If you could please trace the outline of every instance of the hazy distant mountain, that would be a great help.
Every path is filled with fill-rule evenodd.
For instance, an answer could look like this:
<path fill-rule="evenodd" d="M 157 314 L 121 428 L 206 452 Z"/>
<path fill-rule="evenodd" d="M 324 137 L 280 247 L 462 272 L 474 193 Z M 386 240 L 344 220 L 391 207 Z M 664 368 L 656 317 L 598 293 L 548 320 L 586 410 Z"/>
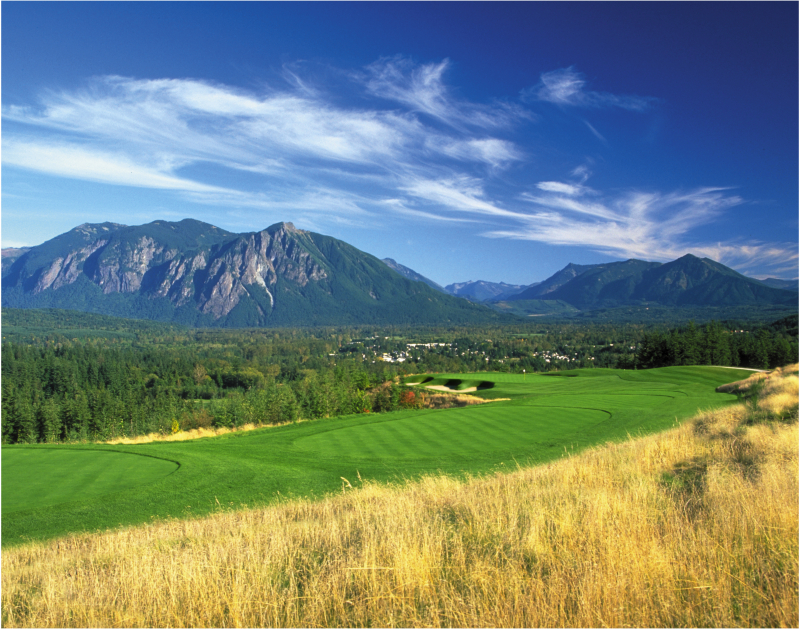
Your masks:
<path fill-rule="evenodd" d="M 447 290 L 437 283 L 423 276 L 410 268 L 398 263 L 394 260 L 390 258 L 385 258 L 381 261 L 393 270 L 394 270 L 407 279 L 414 281 L 419 281 L 423 282 L 432 288 L 442 293 L 449 294 Z"/>
<path fill-rule="evenodd" d="M 146 225 L 131 227 L 110 223 L 82 225 L 16 257 L 2 272 L 2 306 L 14 308 L 64 308 L 112 315 L 171 321 L 193 325 L 236 326 L 287 325 L 483 323 L 504 318 L 490 309 L 434 290 L 425 284 L 403 278 L 378 259 L 334 238 L 297 229 L 290 223 L 279 223 L 259 232 L 236 234 L 190 219 L 178 222 L 156 221 Z"/>
<path fill-rule="evenodd" d="M 761 282 L 746 277 L 723 265 L 706 258 L 701 259 L 690 254 L 666 264 L 633 260 L 586 266 L 569 265 L 537 286 L 507 300 L 542 299 L 563 301 L 579 309 L 584 310 L 647 302 L 667 306 L 696 306 L 797 305 L 797 296 L 791 292 L 766 286 Z M 562 281 L 571 275 L 571 279 Z"/>
<path fill-rule="evenodd" d="M 498 283 L 478 280 L 449 284 L 445 288 L 448 293 L 477 302 L 491 301 L 507 299 L 511 295 L 513 295 L 527 288 L 527 285 L 513 285 L 502 282 Z"/>
<path fill-rule="evenodd" d="M 786 280 L 774 278 L 768 278 L 763 280 L 759 280 L 761 283 L 773 288 L 788 290 L 796 292 L 800 292 L 800 282 L 797 280 Z"/>
<path fill-rule="evenodd" d="M 2 273 L 13 264 L 16 259 L 30 250 L 30 247 L 16 248 L 9 248 L 1 249 Z"/>
<path fill-rule="evenodd" d="M 30 247 L 26 247 L 18 248 L 9 247 L 1 250 L 2 254 L 1 255 L 3 260 L 8 259 L 15 259 L 30 250 Z"/>
<path fill-rule="evenodd" d="M 550 298 L 545 296 L 551 293 L 579 275 L 597 265 L 579 265 L 571 263 L 564 268 L 545 280 L 531 285 L 525 289 L 513 295 L 503 298 L 509 301 Z"/>

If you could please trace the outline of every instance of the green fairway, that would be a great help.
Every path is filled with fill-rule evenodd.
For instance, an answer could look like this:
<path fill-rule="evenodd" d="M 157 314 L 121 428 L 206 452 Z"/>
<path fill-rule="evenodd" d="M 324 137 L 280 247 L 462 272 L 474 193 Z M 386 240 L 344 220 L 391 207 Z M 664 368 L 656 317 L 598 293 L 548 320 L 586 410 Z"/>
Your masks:
<path fill-rule="evenodd" d="M 457 391 L 477 385 L 476 396 L 508 399 L 472 407 L 360 415 L 307 422 L 207 439 L 126 446 L 3 446 L 2 541 L 4 545 L 54 537 L 73 531 L 92 530 L 150 521 L 152 517 L 189 517 L 223 509 L 264 504 L 285 497 L 319 496 L 342 489 L 343 477 L 352 482 L 358 477 L 387 481 L 415 477 L 421 473 L 477 474 L 516 464 L 537 464 L 597 444 L 667 428 L 703 409 L 736 401 L 732 395 L 714 393 L 715 386 L 746 377 L 749 372 L 713 367 L 674 367 L 644 371 L 584 370 L 554 374 L 438 374 L 416 386 L 442 385 Z"/>
<path fill-rule="evenodd" d="M 178 469 L 178 464 L 164 459 L 126 453 L 91 450 L 24 448 L 4 448 L 2 456 L 2 510 L 4 514 L 16 511 L 93 498 L 159 480 Z"/>
<path fill-rule="evenodd" d="M 300 448 L 314 451 L 323 456 L 336 455 L 352 459 L 456 460 L 479 455 L 483 458 L 503 460 L 559 437 L 567 438 L 609 419 L 611 413 L 601 410 L 574 408 L 552 408 L 484 405 L 458 409 L 441 410 L 427 413 L 423 416 L 418 413 L 388 423 L 359 425 L 299 439 L 295 444 Z"/>

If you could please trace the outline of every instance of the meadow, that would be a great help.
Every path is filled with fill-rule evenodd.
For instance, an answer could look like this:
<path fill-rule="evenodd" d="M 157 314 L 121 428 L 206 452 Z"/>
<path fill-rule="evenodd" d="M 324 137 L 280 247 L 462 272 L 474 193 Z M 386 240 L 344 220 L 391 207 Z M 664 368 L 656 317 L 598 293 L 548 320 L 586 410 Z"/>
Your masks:
<path fill-rule="evenodd" d="M 46 540 L 70 533 L 98 531 L 162 519 L 198 517 L 224 509 L 244 509 L 289 499 L 322 497 L 364 479 L 374 482 L 403 482 L 434 473 L 460 478 L 551 461 L 594 445 L 663 430 L 692 416 L 699 410 L 736 402 L 734 395 L 714 392 L 717 386 L 743 377 L 749 372 L 715 367 L 673 367 L 643 371 L 594 369 L 546 374 L 440 374 L 419 386 L 441 386 L 456 391 L 476 387 L 474 395 L 499 401 L 465 408 L 414 410 L 316 420 L 188 441 L 158 441 L 135 445 L 114 444 L 4 446 L 2 452 L 2 541 L 4 548 L 35 540 Z"/>
<path fill-rule="evenodd" d="M 323 500 L 285 500 L 261 509 L 222 508 L 203 518 L 174 518 L 97 534 L 70 535 L 54 540 L 4 549 L 2 556 L 2 622 L 7 626 L 798 626 L 798 380 L 796 367 L 764 377 L 760 375 L 728 389 L 744 400 L 703 411 L 672 429 L 602 444 L 540 465 L 461 478 L 436 473 L 390 484 L 354 479 Z M 627 381 L 637 398 L 645 386 L 668 399 L 687 399 L 724 375 L 705 368 L 645 374 L 582 374 L 531 381 L 507 381 L 531 407 L 544 398 L 526 398 L 527 387 L 585 386 L 584 404 L 599 403 L 607 387 L 590 393 L 590 382 L 607 385 L 621 398 Z M 708 395 L 694 398 L 704 408 L 716 399 Z"/>

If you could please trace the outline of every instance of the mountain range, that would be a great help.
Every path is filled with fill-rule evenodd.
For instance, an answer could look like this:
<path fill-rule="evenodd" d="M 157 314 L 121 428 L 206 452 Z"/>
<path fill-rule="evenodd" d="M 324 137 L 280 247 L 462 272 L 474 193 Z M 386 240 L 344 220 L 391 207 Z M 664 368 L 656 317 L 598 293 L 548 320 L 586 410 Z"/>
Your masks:
<path fill-rule="evenodd" d="M 778 305 L 797 305 L 798 296 L 794 292 L 770 287 L 759 281 L 747 277 L 715 261 L 688 254 L 669 263 L 647 262 L 634 259 L 579 268 L 575 265 L 569 266 L 541 284 L 514 296 L 509 300 L 534 299 L 561 300 L 580 310 L 615 307 L 637 303 L 650 303 L 666 306 L 736 306 L 765 304 Z"/>
<path fill-rule="evenodd" d="M 444 289 L 410 269 L 403 267 L 421 281 L 429 282 L 441 290 L 478 302 L 507 307 L 515 302 L 559 302 L 570 309 L 587 310 L 645 303 L 651 303 L 664 306 L 743 306 L 764 304 L 777 305 L 797 305 L 798 281 L 769 278 L 762 281 L 747 277 L 715 261 L 688 254 L 674 261 L 665 263 L 636 260 L 589 265 L 570 264 L 543 281 L 524 286 L 482 281 L 471 281 L 446 285 Z M 540 303 L 535 309 L 539 310 L 544 306 Z"/>
<path fill-rule="evenodd" d="M 290 223 L 279 223 L 258 232 L 235 234 L 196 220 L 187 219 L 179 222 L 159 221 L 132 227 L 111 223 L 85 224 L 40 245 L 2 258 L 2 306 L 14 308 L 64 308 L 112 315 L 172 321 L 185 324 L 233 327 L 362 324 L 455 324 L 503 321 L 507 317 L 489 308 L 436 291 L 423 283 L 406 279 L 375 257 L 334 238 L 297 229 Z"/>
<path fill-rule="evenodd" d="M 451 295 L 464 298 L 477 303 L 504 299 L 523 290 L 528 286 L 520 285 L 512 285 L 502 282 L 498 283 L 479 280 L 451 284 L 444 287 L 408 267 L 401 264 L 390 258 L 385 258 L 381 260 L 388 266 L 406 278 L 415 281 L 420 281 L 440 292 Z"/>
<path fill-rule="evenodd" d="M 479 281 L 440 285 L 389 258 L 381 260 L 342 241 L 327 236 L 295 228 L 291 223 L 278 223 L 258 232 L 236 234 L 190 218 L 179 222 L 157 221 L 136 227 L 110 223 L 81 225 L 36 247 L 2 250 L 2 299 L 4 308 L 62 308 L 129 317 L 172 321 L 190 325 L 249 326 L 343 325 L 348 324 L 457 324 L 513 321 L 511 313 L 564 313 L 638 304 L 669 306 L 798 306 L 798 293 L 748 278 L 717 262 L 688 255 L 667 263 L 632 260 L 592 265 L 570 264 L 544 281 L 526 286 Z"/>

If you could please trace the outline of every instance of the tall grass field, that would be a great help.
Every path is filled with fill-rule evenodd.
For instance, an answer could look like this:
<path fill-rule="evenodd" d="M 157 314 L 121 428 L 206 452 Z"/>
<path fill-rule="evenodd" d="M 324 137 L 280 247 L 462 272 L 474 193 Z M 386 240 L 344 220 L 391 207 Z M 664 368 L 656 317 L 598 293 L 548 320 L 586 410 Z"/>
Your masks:
<path fill-rule="evenodd" d="M 97 452 L 143 453 L 173 462 L 173 469 L 147 470 L 162 477 L 97 496 L 73 493 L 58 506 L 23 506 L 6 514 L 7 479 L 5 458 L 32 452 L 43 457 L 72 451 L 71 447 L 3 448 L 2 618 L 4 626 L 553 626 L 798 626 L 798 384 L 796 369 L 749 380 L 718 394 L 717 387 L 748 374 L 715 368 L 674 368 L 642 372 L 585 371 L 558 376 L 498 376 L 484 393 L 511 400 L 465 408 L 316 422 L 184 442 L 97 447 Z M 205 514 L 198 517 L 201 494 L 218 490 Z M 242 509 L 260 485 L 263 507 Z M 131 515 L 149 504 L 145 524 Z M 45 514 L 61 509 L 62 521 L 57 524 Z M 111 529 L 93 533 L 70 533 L 95 526 Z M 301 491 L 283 491 L 300 479 Z M 6 519 L 15 524 L 9 540 Z"/>

